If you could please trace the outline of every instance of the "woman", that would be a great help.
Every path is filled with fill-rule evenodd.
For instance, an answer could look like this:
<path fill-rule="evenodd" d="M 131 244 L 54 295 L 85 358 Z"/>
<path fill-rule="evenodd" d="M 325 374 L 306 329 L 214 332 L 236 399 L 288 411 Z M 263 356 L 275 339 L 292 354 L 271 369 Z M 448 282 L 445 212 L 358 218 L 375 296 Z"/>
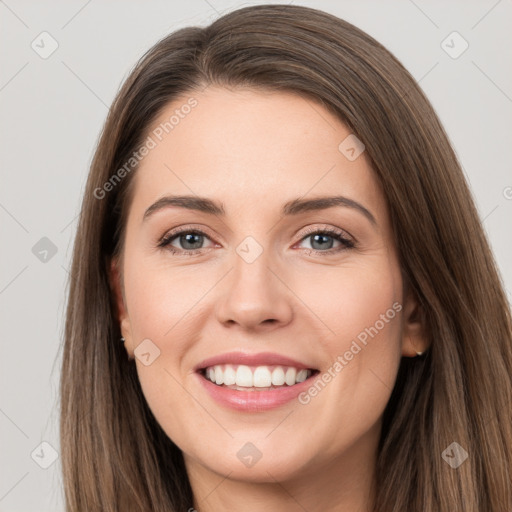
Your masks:
<path fill-rule="evenodd" d="M 512 334 L 510 312 L 490 249 L 461 169 L 435 112 L 412 77 L 384 47 L 356 27 L 325 12 L 298 6 L 263 5 L 235 10 L 205 28 L 183 28 L 159 42 L 139 62 L 114 100 L 91 167 L 75 244 L 66 326 L 62 379 L 61 444 L 67 511 L 344 510 L 430 512 L 512 510 Z"/>

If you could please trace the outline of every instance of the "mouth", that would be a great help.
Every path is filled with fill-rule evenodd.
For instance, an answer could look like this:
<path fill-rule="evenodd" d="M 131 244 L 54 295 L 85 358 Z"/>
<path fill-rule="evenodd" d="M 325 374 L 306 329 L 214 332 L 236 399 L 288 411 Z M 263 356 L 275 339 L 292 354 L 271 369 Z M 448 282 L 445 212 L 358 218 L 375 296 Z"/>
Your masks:
<path fill-rule="evenodd" d="M 312 379 L 321 372 L 316 368 L 305 363 L 280 354 L 268 352 L 258 353 L 250 353 L 238 351 L 218 355 L 204 360 L 195 367 L 194 371 L 203 390 L 220 406 L 241 412 L 261 412 L 280 407 L 294 400 L 312 384 Z"/>
<path fill-rule="evenodd" d="M 306 368 L 282 365 L 271 365 L 253 366 L 238 364 L 217 364 L 198 369 L 197 371 L 203 378 L 219 387 L 244 392 L 258 392 L 274 390 L 281 390 L 295 386 L 302 383 L 318 374 L 319 370 L 312 368 Z"/>

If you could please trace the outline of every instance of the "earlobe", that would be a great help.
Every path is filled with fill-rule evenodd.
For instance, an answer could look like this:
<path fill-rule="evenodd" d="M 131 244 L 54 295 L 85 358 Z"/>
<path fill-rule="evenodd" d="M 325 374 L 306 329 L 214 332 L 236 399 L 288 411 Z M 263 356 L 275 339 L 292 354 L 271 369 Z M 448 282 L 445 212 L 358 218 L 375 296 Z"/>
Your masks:
<path fill-rule="evenodd" d="M 119 323 L 122 338 L 119 342 L 123 342 L 130 359 L 134 358 L 131 326 L 125 302 L 124 294 L 122 289 L 121 276 L 119 269 L 119 264 L 117 260 L 113 259 L 111 262 L 109 275 L 110 285 L 114 300 L 116 318 Z"/>
<path fill-rule="evenodd" d="M 402 356 L 407 357 L 415 357 L 423 354 L 428 349 L 428 343 L 425 326 L 424 316 L 420 306 L 416 298 L 409 288 L 406 293 L 403 317 L 402 342 Z"/>

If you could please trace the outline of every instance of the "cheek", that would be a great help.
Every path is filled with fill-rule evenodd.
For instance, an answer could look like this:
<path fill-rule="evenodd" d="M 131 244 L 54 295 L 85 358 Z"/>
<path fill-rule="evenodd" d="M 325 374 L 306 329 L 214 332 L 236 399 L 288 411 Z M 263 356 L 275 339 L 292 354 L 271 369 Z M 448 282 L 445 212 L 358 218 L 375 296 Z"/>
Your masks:
<path fill-rule="evenodd" d="M 397 334 L 396 308 L 393 310 L 393 303 L 397 302 L 398 293 L 394 281 L 389 274 L 368 270 L 360 273 L 355 272 L 343 279 L 343 283 L 335 309 L 331 305 L 331 317 L 335 327 L 334 329 L 341 339 L 346 340 L 358 339 L 363 345 L 367 337 L 371 339 L 381 337 L 381 342 L 372 346 L 375 351 L 384 353 L 390 349 L 390 344 L 395 344 L 399 341 L 392 336 L 393 332 Z"/>
<path fill-rule="evenodd" d="M 328 291 L 321 297 L 319 287 L 309 288 L 312 297 L 316 296 L 316 312 L 331 332 L 321 340 L 323 350 L 329 357 L 322 374 L 323 380 L 315 388 L 311 387 L 301 398 L 302 403 L 312 408 L 319 424 L 330 425 L 333 440 L 339 438 L 339 428 L 343 430 L 345 438 L 356 439 L 363 429 L 369 428 L 377 422 L 387 403 L 394 385 L 400 360 L 401 306 L 401 279 L 396 269 L 385 264 L 359 268 L 341 268 L 330 274 Z M 332 450 L 339 449 L 338 445 L 333 441 Z M 330 409 L 327 404 L 337 404 Z"/>
<path fill-rule="evenodd" d="M 178 332 L 183 329 L 189 316 L 193 316 L 195 310 L 194 306 L 200 301 L 211 284 L 208 276 L 204 273 L 195 273 L 185 266 L 181 269 L 167 267 L 163 265 L 150 265 L 146 262 L 139 262 L 134 258 L 133 262 L 126 265 L 125 278 L 129 315 L 134 336 L 137 341 L 149 337 L 162 347 Z"/>
<path fill-rule="evenodd" d="M 310 274 L 296 280 L 297 292 L 315 318 L 315 324 L 327 334 L 323 339 L 328 353 L 332 355 L 348 349 L 352 340 L 358 337 L 364 343 L 365 333 L 369 337 L 368 330 L 374 331 L 372 327 L 376 327 L 381 337 L 387 339 L 385 350 L 390 350 L 390 344 L 398 345 L 399 339 L 399 315 L 401 295 L 401 281 L 398 273 L 388 264 L 379 261 L 378 264 L 370 264 L 358 267 L 350 266 L 330 268 L 328 276 L 317 274 Z M 375 350 L 381 351 L 376 345 Z"/>
<path fill-rule="evenodd" d="M 135 351 L 143 340 L 150 340 L 153 345 L 149 344 L 150 361 L 154 353 L 159 355 L 147 366 L 141 362 L 143 358 L 135 359 L 140 384 L 147 402 L 156 419 L 170 437 L 181 431 L 183 426 L 177 419 L 187 417 L 195 412 L 198 419 L 202 417 L 201 410 L 193 411 L 198 405 L 184 394 L 182 385 L 186 382 L 188 367 L 182 363 L 192 345 L 193 347 L 202 329 L 198 321 L 198 314 L 201 310 L 201 299 L 215 283 L 214 277 L 206 272 L 193 272 L 189 266 L 179 269 L 161 265 L 152 265 L 132 253 L 132 259 L 125 259 L 125 288 L 133 340 Z"/>
<path fill-rule="evenodd" d="M 315 342 L 326 355 L 325 367 L 330 368 L 338 361 L 337 371 L 333 371 L 339 378 L 334 379 L 337 384 L 328 387 L 333 391 L 344 393 L 348 390 L 364 399 L 364 394 L 382 388 L 385 396 L 393 386 L 400 360 L 401 344 L 401 278 L 396 266 L 391 265 L 382 258 L 370 265 L 341 267 L 329 270 L 329 278 L 320 280 L 317 276 L 309 276 L 300 286 L 298 294 L 310 308 L 316 318 L 320 318 L 321 324 L 316 320 L 318 335 Z"/>

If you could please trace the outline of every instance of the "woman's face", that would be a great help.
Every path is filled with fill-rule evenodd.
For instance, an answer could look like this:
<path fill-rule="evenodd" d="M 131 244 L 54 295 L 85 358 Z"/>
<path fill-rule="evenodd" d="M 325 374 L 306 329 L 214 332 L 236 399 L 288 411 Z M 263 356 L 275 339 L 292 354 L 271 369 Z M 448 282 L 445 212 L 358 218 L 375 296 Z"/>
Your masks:
<path fill-rule="evenodd" d="M 346 126 L 319 104 L 292 94 L 238 89 L 234 91 L 212 87 L 189 94 L 167 106 L 148 133 L 147 150 L 134 177 L 133 199 L 128 214 L 122 261 L 124 300 L 116 287 L 122 331 L 127 351 L 135 360 L 143 393 L 158 423 L 183 452 L 189 471 L 217 473 L 235 479 L 258 481 L 283 481 L 342 463 L 368 462 L 374 456 L 380 432 L 380 420 L 394 384 L 401 356 L 415 356 L 414 331 L 407 320 L 413 299 L 405 301 L 403 284 L 384 196 L 373 173 L 367 154 Z"/>

